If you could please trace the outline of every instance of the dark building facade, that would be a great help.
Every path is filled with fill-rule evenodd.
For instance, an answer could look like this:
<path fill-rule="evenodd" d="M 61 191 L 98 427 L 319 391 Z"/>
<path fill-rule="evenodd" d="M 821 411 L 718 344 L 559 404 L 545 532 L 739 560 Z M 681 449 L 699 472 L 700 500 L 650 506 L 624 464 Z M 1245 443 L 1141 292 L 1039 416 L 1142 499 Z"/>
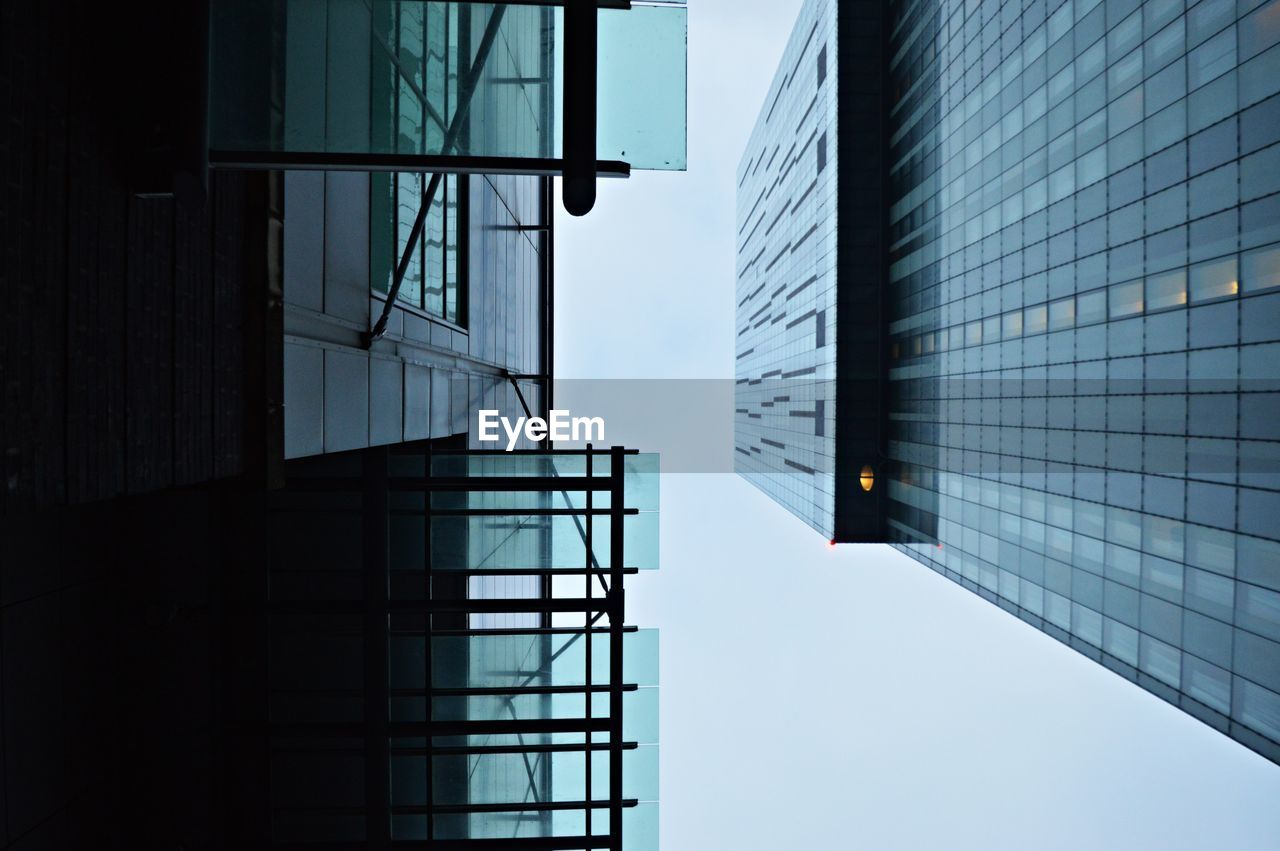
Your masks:
<path fill-rule="evenodd" d="M 833 542 L 878 541 L 885 537 L 883 488 L 863 486 L 879 474 L 886 443 L 883 331 L 885 258 L 883 154 L 883 48 L 874 34 L 884 13 L 877 2 L 840 3 L 808 3 L 803 7 L 739 168 L 735 467 L 741 474 Z M 852 477 L 836 474 L 849 468 L 860 472 Z"/>
<path fill-rule="evenodd" d="M 880 35 L 886 45 L 884 213 L 888 425 L 885 541 L 1272 759 L 1280 758 L 1280 498 L 1276 344 L 1280 337 L 1280 196 L 1275 165 L 1280 152 L 1280 12 L 1272 2 L 1051 1 L 1047 2 L 893 2 Z M 845 14 L 844 4 L 808 3 L 805 14 Z M 837 481 L 859 475 L 852 464 L 828 472 Z"/>
<path fill-rule="evenodd" d="M 214 1 L 140 4 L 127 16 L 93 3 L 5 4 L 0 11 L 0 219 L 5 229 L 0 277 L 0 471 L 0 848 L 641 848 L 657 846 L 656 636 L 625 623 L 624 576 L 657 565 L 656 475 L 651 458 L 620 450 L 490 456 L 472 452 L 474 411 L 487 407 L 511 416 L 544 412 L 553 370 L 551 176 L 572 177 L 578 213 L 589 208 L 596 176 L 684 166 L 684 8 L 609 9 L 604 23 L 576 8 L 572 23 L 637 59 L 626 74 L 595 74 L 595 53 L 563 55 L 564 9 L 529 4 Z M 581 81 L 596 78 L 621 98 L 643 79 L 665 79 L 667 129 L 656 148 L 632 145 L 644 109 L 595 119 Z M 590 68 L 566 93 L 563 70 Z M 649 73 L 642 58 L 664 61 L 664 74 Z"/>

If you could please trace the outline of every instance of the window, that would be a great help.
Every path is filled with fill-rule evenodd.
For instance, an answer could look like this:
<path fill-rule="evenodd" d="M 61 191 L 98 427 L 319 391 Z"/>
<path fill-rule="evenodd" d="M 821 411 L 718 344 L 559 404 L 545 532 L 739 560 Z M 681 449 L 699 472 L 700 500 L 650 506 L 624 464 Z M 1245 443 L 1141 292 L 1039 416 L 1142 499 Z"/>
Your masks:
<path fill-rule="evenodd" d="M 825 132 L 817 139 L 817 170 L 819 174 L 825 170 L 827 159 L 827 138 Z"/>
<path fill-rule="evenodd" d="M 1077 322 L 1082 325 L 1105 321 L 1107 316 L 1106 290 L 1097 290 L 1077 296 Z"/>
<path fill-rule="evenodd" d="M 817 58 L 817 86 L 822 86 L 827 76 L 827 49 L 825 45 L 820 51 Z"/>
<path fill-rule="evenodd" d="M 1062 330 L 1073 326 L 1075 319 L 1075 298 L 1067 298 L 1049 304 L 1049 324 L 1051 330 Z"/>
<path fill-rule="evenodd" d="M 1280 245 L 1273 245 L 1245 253 L 1242 257 L 1242 284 L 1245 292 L 1254 292 L 1280 286 Z"/>
<path fill-rule="evenodd" d="M 466 265 L 462 259 L 467 217 L 466 195 L 468 186 L 467 176 L 447 175 L 441 180 L 425 218 L 415 251 L 410 256 L 397 298 L 400 304 L 421 310 L 434 317 L 459 325 L 465 324 L 464 307 L 460 296 Z M 371 257 L 373 289 L 382 295 L 389 292 L 421 205 L 428 178 L 418 174 L 376 174 L 372 176 Z"/>
<path fill-rule="evenodd" d="M 1236 66 L 1236 33 L 1234 29 L 1228 28 L 1188 54 L 1188 76 L 1189 88 L 1194 89 L 1222 75 Z"/>
<path fill-rule="evenodd" d="M 1238 265 L 1235 256 L 1199 264 L 1190 269 L 1190 293 L 1192 302 L 1199 302 L 1211 299 L 1236 295 L 1239 290 Z"/>
<path fill-rule="evenodd" d="M 1022 334 L 1023 317 L 1021 311 L 1014 311 L 1003 315 L 1003 336 L 1006 340 L 1018 337 Z"/>
<path fill-rule="evenodd" d="M 1274 0 L 1239 21 L 1240 56 L 1241 62 L 1262 52 L 1280 41 L 1280 0 Z"/>
<path fill-rule="evenodd" d="M 384 150 L 411 155 L 441 148 L 448 118 L 456 107 L 458 66 L 465 60 L 455 41 L 464 24 L 457 4 L 394 4 L 375 23 L 374 49 L 390 58 L 389 73 L 374 80 L 374 98 L 391 98 L 396 104 L 386 123 L 373 127 L 374 144 Z M 464 324 L 465 308 L 460 297 L 465 270 L 464 249 L 466 235 L 468 178 L 450 174 L 441 180 L 424 217 L 422 229 L 414 251 L 410 253 L 397 297 L 398 303 L 452 323 Z M 422 204 L 429 177 L 416 173 L 371 174 L 370 219 L 370 272 L 373 292 L 385 294 L 390 291 Z"/>
<path fill-rule="evenodd" d="M 1142 281 L 1134 281 L 1129 283 L 1117 284 L 1110 287 L 1109 294 L 1110 315 L 1112 319 L 1116 319 L 1141 313 L 1144 309 L 1143 298 L 1143 286 Z"/>
<path fill-rule="evenodd" d="M 1027 308 L 1024 314 L 1024 332 L 1029 335 L 1043 333 L 1047 327 L 1047 308 L 1044 304 L 1038 306 Z"/>
<path fill-rule="evenodd" d="M 1184 306 L 1187 302 L 1186 270 L 1179 269 L 1174 271 L 1149 277 L 1146 283 L 1146 293 L 1147 309 L 1155 311 L 1164 308 Z"/>

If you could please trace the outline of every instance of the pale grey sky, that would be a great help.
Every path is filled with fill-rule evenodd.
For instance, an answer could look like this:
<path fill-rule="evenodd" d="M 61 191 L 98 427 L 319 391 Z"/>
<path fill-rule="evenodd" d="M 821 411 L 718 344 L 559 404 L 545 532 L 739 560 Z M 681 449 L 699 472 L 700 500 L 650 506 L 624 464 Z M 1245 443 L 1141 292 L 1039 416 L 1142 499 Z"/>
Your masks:
<path fill-rule="evenodd" d="M 818 535 L 734 475 L 688 474 L 663 477 L 662 571 L 630 585 L 629 620 L 662 629 L 661 846 L 668 851 L 881 848 L 1280 848 L 1280 768 L 886 546 L 829 548 Z M 735 168 L 800 5 L 799 0 L 693 0 L 690 10 L 689 171 L 603 183 L 597 208 L 586 219 L 557 219 L 557 375 L 578 378 L 732 378 L 733 371 Z M 626 441 L 626 424 L 611 422 L 610 442 Z"/>

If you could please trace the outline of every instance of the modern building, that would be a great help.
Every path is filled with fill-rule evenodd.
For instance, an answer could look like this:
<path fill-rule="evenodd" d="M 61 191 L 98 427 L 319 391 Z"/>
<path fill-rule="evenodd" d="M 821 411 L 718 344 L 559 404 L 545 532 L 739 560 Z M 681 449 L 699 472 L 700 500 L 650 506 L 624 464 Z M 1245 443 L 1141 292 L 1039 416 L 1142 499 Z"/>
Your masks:
<path fill-rule="evenodd" d="M 837 72 L 839 92 L 822 95 L 834 116 L 875 89 L 881 120 L 864 122 L 865 150 L 882 152 L 880 226 L 884 429 L 872 487 L 882 489 L 883 540 L 1271 759 L 1280 760 L 1280 476 L 1280 401 L 1276 355 L 1280 331 L 1280 9 L 1274 2 L 1091 0 L 957 3 L 928 1 L 890 4 L 856 19 L 862 50 L 844 35 L 862 6 L 808 1 L 740 171 L 746 185 L 765 190 L 763 232 L 797 194 L 783 192 L 787 162 L 772 153 L 800 121 L 768 109 L 806 100 L 792 90 L 815 77 L 793 66 L 811 35 L 838 65 L 873 59 L 877 67 L 855 81 Z M 780 239 L 771 235 L 763 272 L 745 268 L 760 249 L 746 247 L 739 287 L 739 450 L 743 472 L 779 471 L 779 462 L 751 448 L 767 438 L 791 452 L 783 418 L 768 419 L 749 382 L 811 366 L 814 335 L 760 336 L 760 299 L 785 300 L 814 274 L 836 275 L 817 310 L 846 301 L 844 267 L 775 265 Z M 781 455 L 816 472 L 791 472 L 793 498 L 782 503 L 838 539 L 840 502 L 813 498 L 860 480 L 859 461 L 842 462 L 838 439 L 832 464 Z M 848 240 L 844 176 L 831 176 L 837 258 Z M 760 216 L 749 196 L 739 200 L 744 243 Z M 840 124 L 837 172 L 848 166 L 849 125 Z M 839 363 L 840 328 L 819 341 L 838 350 L 819 359 Z M 825 429 L 838 429 L 845 406 L 837 404 Z M 829 516 L 806 510 L 815 503 L 834 506 Z M 820 39 L 835 27 L 840 49 Z M 855 158 L 856 170 L 876 161 L 870 154 Z M 867 279 L 854 273 L 854 299 Z M 802 164 L 812 175 L 817 154 Z"/>
<path fill-rule="evenodd" d="M 96 4 L 5 6 L 0 34 L 2 256 L 0 295 L 0 848 L 656 848 L 656 636 L 625 623 L 624 577 L 657 564 L 656 479 L 652 458 L 618 450 L 492 455 L 474 450 L 476 409 L 524 415 L 548 410 L 553 372 L 552 178 L 563 177 L 566 209 L 588 212 L 598 177 L 622 178 L 641 168 L 684 168 L 684 5 L 617 7 L 320 0 L 142 4 L 128 17 Z"/>
<path fill-rule="evenodd" d="M 884 352 L 883 347 L 885 254 L 883 220 L 881 49 L 866 27 L 881 14 L 873 2 L 847 3 L 817 3 L 805 3 L 739 167 L 735 466 L 747 478 L 831 541 L 884 541 L 883 488 L 863 488 L 863 470 L 873 479 L 885 445 Z M 856 470 L 852 478 L 836 472 Z"/>
<path fill-rule="evenodd" d="M 286 485 L 271 492 L 262 521 L 270 555 L 230 572 L 228 639 L 234 656 L 259 660 L 263 642 L 271 649 L 263 663 L 232 666 L 225 686 L 232 706 L 228 740 L 229 800 L 228 847 L 258 847 L 269 837 L 276 847 L 364 848 L 657 849 L 658 633 L 625 624 L 625 577 L 657 566 L 658 458 L 620 449 L 514 453 L 466 451 L 436 440 L 288 461 Z"/>

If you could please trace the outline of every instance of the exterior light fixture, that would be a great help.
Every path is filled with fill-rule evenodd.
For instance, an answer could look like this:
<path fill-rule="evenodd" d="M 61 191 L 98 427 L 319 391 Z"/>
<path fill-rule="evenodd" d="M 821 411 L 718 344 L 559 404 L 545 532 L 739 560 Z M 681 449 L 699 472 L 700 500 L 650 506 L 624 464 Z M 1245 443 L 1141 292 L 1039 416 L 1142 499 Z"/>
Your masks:
<path fill-rule="evenodd" d="M 864 492 L 871 492 L 875 483 L 875 474 L 873 468 L 869 465 L 864 465 L 860 472 L 859 479 L 860 484 Z"/>

